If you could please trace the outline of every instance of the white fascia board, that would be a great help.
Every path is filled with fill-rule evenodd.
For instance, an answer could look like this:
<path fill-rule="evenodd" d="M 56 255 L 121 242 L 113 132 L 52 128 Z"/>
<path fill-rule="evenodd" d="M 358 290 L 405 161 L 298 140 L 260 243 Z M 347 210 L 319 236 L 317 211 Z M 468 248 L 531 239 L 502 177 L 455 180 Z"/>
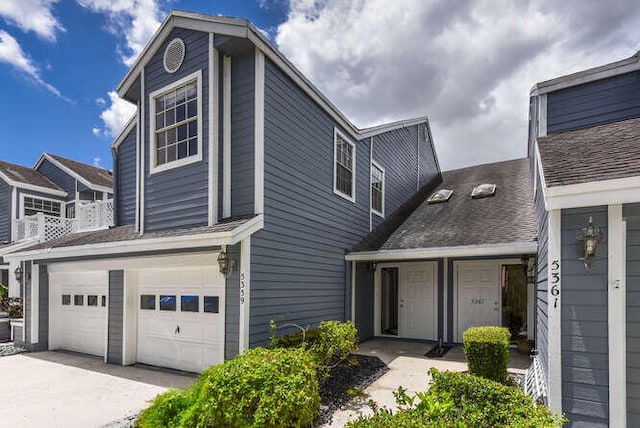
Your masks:
<path fill-rule="evenodd" d="M 443 258 L 498 256 L 532 254 L 537 253 L 537 242 L 515 242 L 513 243 L 478 245 L 447 247 L 441 247 L 410 249 L 388 250 L 360 252 L 349 253 L 345 256 L 345 260 L 350 261 L 392 261 Z"/>
<path fill-rule="evenodd" d="M 635 71 L 640 70 L 640 64 L 638 54 L 636 54 L 631 57 L 612 63 L 581 71 L 549 80 L 537 83 L 531 90 L 530 95 L 539 95 L 556 91 L 562 89 L 604 79 L 615 76 Z"/>
<path fill-rule="evenodd" d="M 413 126 L 418 125 L 423 123 L 428 126 L 428 117 L 426 116 L 419 117 L 401 120 L 394 122 L 384 124 L 358 130 L 359 138 L 366 138 L 380 134 L 386 132 L 394 130 Z"/>
<path fill-rule="evenodd" d="M 111 146 L 111 148 L 116 149 L 120 146 L 130 132 L 137 123 L 137 118 L 138 112 L 136 112 L 129 120 L 123 129 L 114 141 Z"/>
<path fill-rule="evenodd" d="M 549 187 L 543 186 L 545 199 L 545 203 L 547 210 L 618 204 L 640 202 L 640 176 L 635 176 L 626 178 L 597 181 L 570 185 Z"/>
<path fill-rule="evenodd" d="M 6 175 L 0 172 L 0 178 L 4 181 L 10 186 L 11 186 L 25 190 L 35 191 L 55 196 L 65 197 L 67 196 L 67 192 L 39 186 L 27 183 L 20 182 L 9 179 Z"/>
<path fill-rule="evenodd" d="M 152 238 L 65 247 L 49 248 L 13 253 L 3 256 L 6 261 L 30 259 L 31 260 L 56 259 L 134 253 L 156 251 L 186 249 L 194 249 L 214 246 L 229 245 L 234 245 L 256 232 L 264 227 L 263 215 L 259 215 L 242 225 L 230 231 L 187 235 L 172 237 Z"/>
<path fill-rule="evenodd" d="M 93 190 L 109 193 L 113 193 L 113 189 L 106 187 L 94 184 L 89 181 L 74 171 L 55 159 L 47 153 L 44 153 L 34 167 L 34 170 L 38 168 L 44 159 L 46 159 L 57 167 L 83 184 L 87 187 Z"/>

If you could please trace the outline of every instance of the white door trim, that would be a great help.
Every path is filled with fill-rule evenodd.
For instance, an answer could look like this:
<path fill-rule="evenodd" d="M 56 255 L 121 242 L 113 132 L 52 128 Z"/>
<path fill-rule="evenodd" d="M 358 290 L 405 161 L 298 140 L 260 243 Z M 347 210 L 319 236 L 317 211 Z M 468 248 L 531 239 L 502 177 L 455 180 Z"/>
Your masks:
<path fill-rule="evenodd" d="M 627 419 L 626 338 L 626 223 L 622 216 L 622 204 L 608 205 L 608 334 L 609 356 L 609 421 L 610 427 L 626 427 Z"/>
<path fill-rule="evenodd" d="M 561 320 L 562 275 L 561 266 L 561 210 L 550 210 L 548 214 L 548 275 L 547 315 L 548 345 L 548 395 L 549 407 L 554 413 L 562 414 L 562 372 L 561 353 L 562 349 Z"/>
<path fill-rule="evenodd" d="M 251 263 L 250 259 L 251 251 L 251 238 L 250 236 L 241 241 L 240 268 L 239 274 L 240 288 L 240 299 L 239 303 L 240 307 L 239 334 L 239 353 L 243 352 L 249 348 L 250 322 L 250 271 Z"/>
<path fill-rule="evenodd" d="M 459 279 L 458 268 L 461 265 L 481 262 L 495 264 L 495 265 L 514 264 L 521 264 L 521 259 L 475 259 L 473 260 L 454 260 L 453 265 L 453 339 L 454 343 L 462 343 L 462 337 L 460 337 L 458 330 L 458 318 L 459 320 L 458 311 L 458 277 Z M 502 297 L 500 292 L 499 295 L 499 308 L 502 308 Z M 502 313 L 500 310 L 500 318 L 502 323 Z M 498 283 L 498 287 L 502 286 Z"/>

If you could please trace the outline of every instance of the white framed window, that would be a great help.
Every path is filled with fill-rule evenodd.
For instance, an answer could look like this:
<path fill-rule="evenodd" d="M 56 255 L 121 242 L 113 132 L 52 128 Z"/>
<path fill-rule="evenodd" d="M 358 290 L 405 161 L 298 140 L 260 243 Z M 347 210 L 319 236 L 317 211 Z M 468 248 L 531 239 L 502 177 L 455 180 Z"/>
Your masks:
<path fill-rule="evenodd" d="M 355 145 L 340 132 L 334 128 L 334 193 L 335 193 L 355 203 L 355 181 L 356 151 Z"/>
<path fill-rule="evenodd" d="M 371 169 L 371 175 L 370 179 L 371 185 L 371 211 L 380 216 L 384 217 L 385 193 L 385 171 L 383 167 L 376 162 L 372 160 Z"/>
<path fill-rule="evenodd" d="M 165 87 L 151 93 L 149 97 L 150 113 L 150 173 L 155 173 L 197 162 L 202 160 L 202 72 L 200 70 Z"/>
<path fill-rule="evenodd" d="M 61 217 L 61 202 L 51 199 L 38 197 L 30 195 L 22 195 L 22 217 L 34 215 L 40 213 L 56 217 Z"/>

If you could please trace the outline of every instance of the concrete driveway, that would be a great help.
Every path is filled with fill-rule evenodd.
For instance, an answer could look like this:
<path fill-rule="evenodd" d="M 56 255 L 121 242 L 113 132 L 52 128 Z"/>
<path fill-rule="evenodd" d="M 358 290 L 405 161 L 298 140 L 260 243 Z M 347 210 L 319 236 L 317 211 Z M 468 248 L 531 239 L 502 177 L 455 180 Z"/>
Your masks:
<path fill-rule="evenodd" d="M 61 352 L 41 352 L 15 355 L 0 358 L 0 400 L 1 406 L 0 425 L 15 427 L 99 427 L 138 411 L 148 405 L 147 401 L 170 388 L 182 387 L 196 381 L 194 376 L 134 366 L 123 367 L 104 363 L 100 358 Z"/>

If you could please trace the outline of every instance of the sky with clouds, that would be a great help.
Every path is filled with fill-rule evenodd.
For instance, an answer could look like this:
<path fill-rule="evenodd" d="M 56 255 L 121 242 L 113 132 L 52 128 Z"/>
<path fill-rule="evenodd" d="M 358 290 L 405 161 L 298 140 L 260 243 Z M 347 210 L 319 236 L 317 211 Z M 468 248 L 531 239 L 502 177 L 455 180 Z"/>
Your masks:
<path fill-rule="evenodd" d="M 0 0 L 0 159 L 31 166 L 44 151 L 111 168 L 110 143 L 134 111 L 134 107 L 118 98 L 114 89 L 170 10 L 177 9 L 247 18 L 266 32 L 274 44 L 356 125 L 362 127 L 428 114 L 442 168 L 447 169 L 525 156 L 529 89 L 536 82 L 631 56 L 640 48 L 640 10 L 633 1 L 554 0 L 442 0 Z"/>

